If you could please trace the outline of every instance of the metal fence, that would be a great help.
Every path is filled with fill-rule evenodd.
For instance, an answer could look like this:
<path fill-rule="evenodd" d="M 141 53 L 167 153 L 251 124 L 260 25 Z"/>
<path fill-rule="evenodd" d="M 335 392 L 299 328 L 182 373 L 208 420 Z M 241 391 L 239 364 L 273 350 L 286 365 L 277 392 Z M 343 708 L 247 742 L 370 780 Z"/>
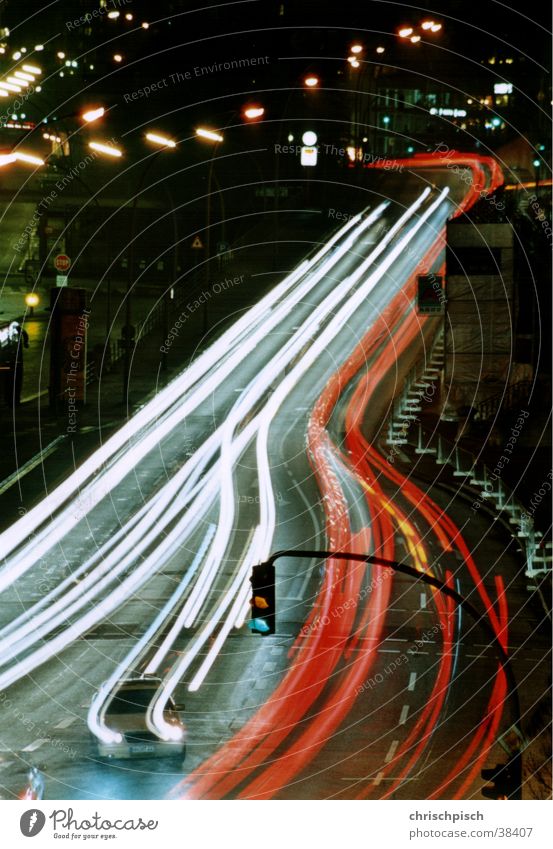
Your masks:
<path fill-rule="evenodd" d="M 428 392 L 434 393 L 443 365 L 443 331 L 438 331 L 429 358 L 411 370 L 407 377 L 401 394 L 395 399 L 389 421 L 386 441 L 388 445 L 411 445 L 416 454 L 432 456 L 437 465 L 449 465 L 453 470 L 453 477 L 460 478 L 464 486 L 473 489 L 475 503 L 487 504 L 507 526 L 511 534 L 518 540 L 525 555 L 526 568 L 525 574 L 530 580 L 552 574 L 552 555 L 551 542 L 544 539 L 540 531 L 535 528 L 533 517 L 496 473 L 476 458 L 473 453 L 446 439 L 437 431 L 430 433 L 424 430 L 420 417 L 423 400 L 429 401 Z M 519 398 L 528 397 L 529 384 L 526 380 L 511 386 L 507 391 L 484 402 L 480 417 L 484 420 L 495 414 L 501 404 L 507 402 L 515 406 Z"/>

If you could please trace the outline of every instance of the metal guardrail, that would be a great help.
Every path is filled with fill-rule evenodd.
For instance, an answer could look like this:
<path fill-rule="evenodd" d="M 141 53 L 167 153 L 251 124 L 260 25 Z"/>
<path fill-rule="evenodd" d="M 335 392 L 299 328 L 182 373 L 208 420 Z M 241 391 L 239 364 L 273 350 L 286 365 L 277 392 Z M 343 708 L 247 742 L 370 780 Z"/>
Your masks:
<path fill-rule="evenodd" d="M 422 409 L 422 400 L 429 401 L 434 397 L 444 360 L 443 326 L 437 330 L 429 355 L 423 363 L 417 363 L 410 371 L 404 381 L 402 392 L 394 400 L 388 426 L 388 435 L 386 441 L 388 445 L 395 446 L 409 443 L 407 436 L 413 424 L 417 423 Z"/>
<path fill-rule="evenodd" d="M 411 444 L 417 454 L 431 454 L 438 465 L 450 465 L 453 469 L 453 476 L 464 479 L 464 484 L 475 490 L 475 502 L 490 504 L 524 549 L 526 560 L 526 577 L 530 579 L 552 574 L 551 542 L 543 544 L 543 535 L 535 528 L 533 519 L 522 504 L 506 486 L 498 475 L 484 464 L 479 463 L 471 452 L 448 440 L 438 433 L 429 434 L 423 430 L 419 415 L 422 410 L 422 400 L 430 400 L 426 394 L 439 378 L 440 370 L 443 366 L 443 330 L 439 329 L 429 356 L 423 364 L 418 364 L 409 372 L 401 393 L 394 401 L 388 425 L 387 444 L 393 446 Z M 529 381 L 519 381 L 506 391 L 483 402 L 493 415 L 505 400 L 515 406 L 523 396 L 527 397 L 531 385 Z M 413 435 L 415 425 L 417 429 L 417 437 L 415 442 Z"/>
<path fill-rule="evenodd" d="M 551 573 L 551 544 L 542 545 L 543 534 L 535 528 L 534 519 L 497 474 L 484 464 L 480 464 L 471 452 L 446 439 L 439 433 L 427 434 L 419 422 L 417 440 L 414 451 L 418 454 L 431 454 L 438 465 L 448 465 L 453 468 L 453 476 L 463 478 L 463 485 L 474 489 L 475 499 L 474 504 L 490 506 L 505 523 L 513 537 L 518 540 L 525 552 L 526 562 L 525 576 L 530 579 L 541 577 Z"/>

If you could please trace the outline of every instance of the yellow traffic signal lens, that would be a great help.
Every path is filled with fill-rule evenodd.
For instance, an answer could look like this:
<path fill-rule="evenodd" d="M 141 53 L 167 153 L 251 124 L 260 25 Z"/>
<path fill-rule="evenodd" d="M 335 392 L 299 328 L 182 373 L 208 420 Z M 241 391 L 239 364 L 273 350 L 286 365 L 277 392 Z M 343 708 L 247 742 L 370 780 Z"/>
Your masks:
<path fill-rule="evenodd" d="M 269 605 L 267 601 L 264 597 L 258 596 L 254 596 L 253 600 L 254 606 L 260 609 L 266 609 L 270 606 Z"/>

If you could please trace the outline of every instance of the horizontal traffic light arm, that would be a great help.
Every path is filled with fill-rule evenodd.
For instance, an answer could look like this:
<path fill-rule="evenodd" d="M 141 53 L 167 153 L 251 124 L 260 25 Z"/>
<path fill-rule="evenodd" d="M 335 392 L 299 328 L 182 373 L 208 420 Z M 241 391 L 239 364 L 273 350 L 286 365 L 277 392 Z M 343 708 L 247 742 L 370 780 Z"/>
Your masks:
<path fill-rule="evenodd" d="M 350 552 L 282 550 L 274 553 L 260 566 L 274 567 L 274 562 L 282 557 L 350 560 L 389 568 L 435 588 L 445 595 L 451 598 L 460 606 L 483 628 L 496 652 L 505 674 L 508 685 L 508 694 L 511 700 L 512 724 L 516 731 L 520 733 L 520 707 L 516 679 L 512 670 L 509 658 L 491 625 L 466 598 L 437 578 L 398 561 L 393 561 L 374 555 L 367 555 Z"/>

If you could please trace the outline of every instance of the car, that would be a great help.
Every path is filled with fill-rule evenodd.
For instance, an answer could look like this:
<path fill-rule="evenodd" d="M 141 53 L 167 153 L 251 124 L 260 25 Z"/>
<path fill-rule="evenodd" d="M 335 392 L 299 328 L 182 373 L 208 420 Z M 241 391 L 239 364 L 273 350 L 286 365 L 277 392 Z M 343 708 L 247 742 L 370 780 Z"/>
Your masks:
<path fill-rule="evenodd" d="M 156 692 L 161 684 L 161 679 L 152 677 L 127 678 L 119 681 L 113 689 L 113 694 L 103 712 L 103 718 L 106 725 L 110 730 L 118 732 L 122 738 L 120 741 L 107 743 L 95 738 L 99 758 L 124 759 L 143 757 L 167 757 L 184 759 L 186 751 L 186 727 L 179 715 L 184 709 L 184 705 L 177 705 L 170 697 L 164 712 L 164 717 L 167 723 L 175 728 L 174 739 L 164 741 L 150 731 L 146 723 L 147 710 Z"/>

